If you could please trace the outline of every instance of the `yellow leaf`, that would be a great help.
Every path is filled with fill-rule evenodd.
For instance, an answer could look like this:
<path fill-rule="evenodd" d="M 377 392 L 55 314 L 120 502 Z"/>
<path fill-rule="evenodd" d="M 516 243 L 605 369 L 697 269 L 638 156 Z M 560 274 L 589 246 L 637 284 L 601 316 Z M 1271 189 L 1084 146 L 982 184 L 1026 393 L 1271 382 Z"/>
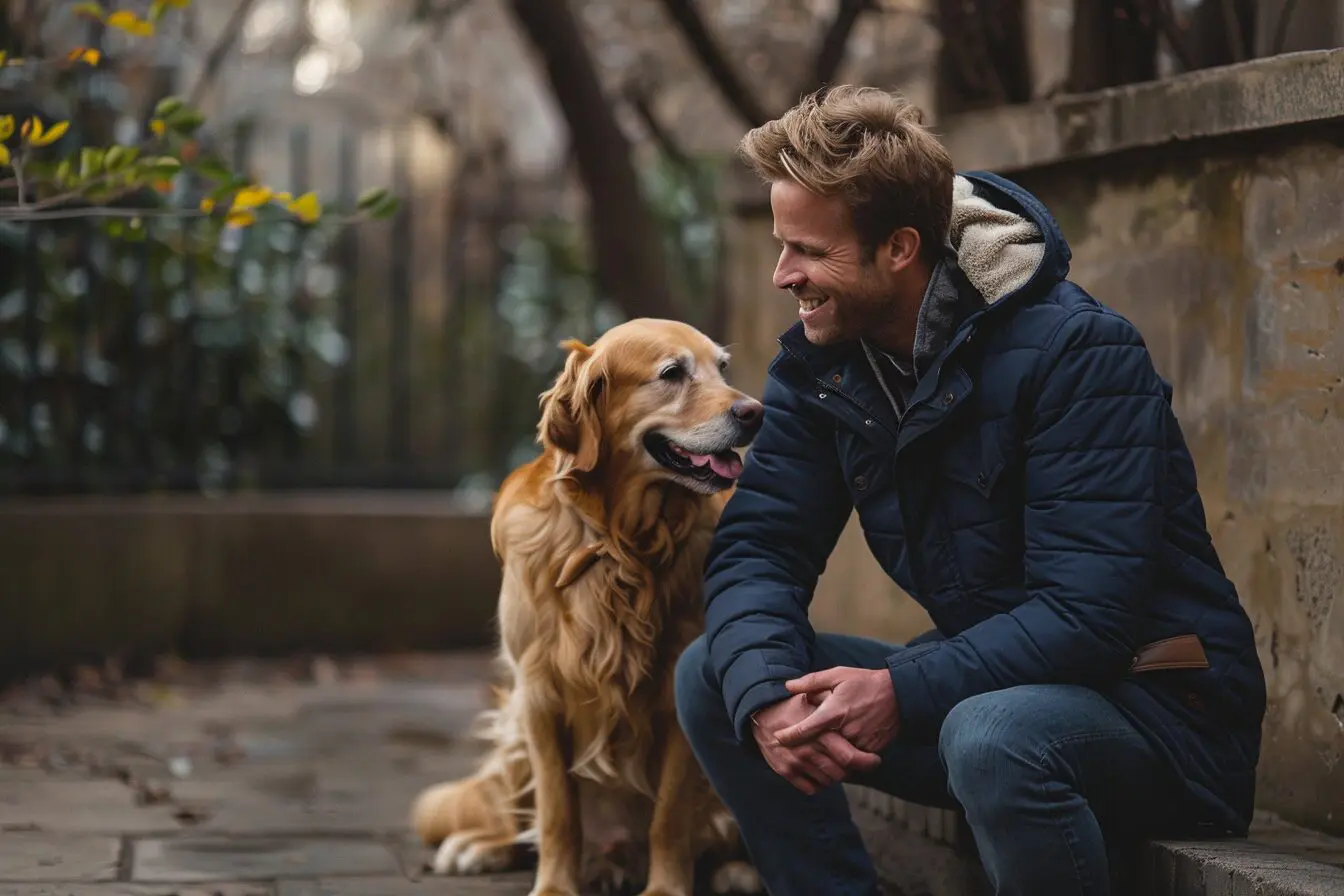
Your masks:
<path fill-rule="evenodd" d="M 248 210 L 240 210 L 236 209 L 229 212 L 226 218 L 226 225 L 232 227 L 245 228 L 255 223 L 256 217 L 254 213 Z"/>
<path fill-rule="evenodd" d="M 322 213 L 321 204 L 316 194 L 310 191 L 288 204 L 287 209 L 306 223 L 314 223 Z"/>
<path fill-rule="evenodd" d="M 33 138 L 40 137 L 42 129 L 41 120 L 34 117 L 30 117 L 24 121 L 20 128 L 20 136 L 24 138 Z"/>
<path fill-rule="evenodd" d="M 287 203 L 292 201 L 293 199 L 292 193 L 286 191 L 284 192 L 276 192 L 272 197 L 274 200 Z"/>
<path fill-rule="evenodd" d="M 190 4 L 191 0 L 164 0 L 165 4 L 177 8 L 187 8 Z"/>
<path fill-rule="evenodd" d="M 7 56 L 6 51 L 0 50 L 0 67 L 3 67 L 6 63 Z"/>
<path fill-rule="evenodd" d="M 111 27 L 117 28 L 135 36 L 151 36 L 154 32 L 154 26 L 151 22 L 140 19 L 132 12 L 125 10 L 118 10 L 107 17 L 106 24 Z"/>
<path fill-rule="evenodd" d="M 254 186 L 239 191 L 234 200 L 234 208 L 244 210 L 254 208 L 265 204 L 273 198 L 273 193 L 268 187 Z"/>
<path fill-rule="evenodd" d="M 11 160 L 10 152 L 8 148 L 0 144 L 0 165 L 9 165 Z"/>
<path fill-rule="evenodd" d="M 68 131 L 70 126 L 68 121 L 63 121 L 55 124 L 49 129 L 44 132 L 38 133 L 30 137 L 30 143 L 34 146 L 47 146 L 57 141 Z"/>
<path fill-rule="evenodd" d="M 215 200 L 209 196 L 202 198 L 200 205 L 200 210 L 204 213 L 208 215 L 214 211 L 215 205 Z"/>
<path fill-rule="evenodd" d="M 68 61 L 73 62 L 83 61 L 92 66 L 97 66 L 101 59 L 101 55 L 100 51 L 96 49 L 79 47 L 73 50 L 67 56 Z"/>
<path fill-rule="evenodd" d="M 166 123 L 161 119 L 156 118 L 151 120 L 150 124 L 150 128 L 154 135 L 161 138 L 163 137 L 166 131 Z"/>
<path fill-rule="evenodd" d="M 5 140 L 13 135 L 15 127 L 15 118 L 11 115 L 4 115 L 0 117 L 0 141 Z"/>

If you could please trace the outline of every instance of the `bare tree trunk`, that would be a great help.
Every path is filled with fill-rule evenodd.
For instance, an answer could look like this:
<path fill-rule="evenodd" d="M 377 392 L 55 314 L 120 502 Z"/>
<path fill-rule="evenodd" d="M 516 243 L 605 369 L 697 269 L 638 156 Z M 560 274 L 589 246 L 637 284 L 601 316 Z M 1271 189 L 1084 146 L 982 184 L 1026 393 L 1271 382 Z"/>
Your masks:
<path fill-rule="evenodd" d="M 661 0 L 665 10 L 685 39 L 724 99 L 748 127 L 755 127 L 766 122 L 770 117 L 755 95 L 744 83 L 720 46 L 710 32 L 693 0 Z"/>
<path fill-rule="evenodd" d="M 1028 102 L 1032 99 L 1033 83 L 1022 0 L 986 0 L 970 5 L 961 0 L 938 0 L 938 18 L 943 40 L 938 59 L 937 106 L 942 116 L 984 108 Z M 1079 0 L 1080 6 L 1088 0 Z"/>
<path fill-rule="evenodd" d="M 1178 30 L 1188 58 L 1181 61 L 1187 71 L 1229 64 L 1253 58 L 1256 54 L 1256 0 L 1205 0 L 1191 11 L 1188 28 Z M 1172 35 L 1168 32 L 1169 42 Z"/>
<path fill-rule="evenodd" d="M 508 0 L 513 15 L 542 60 L 554 96 L 567 123 L 578 170 L 589 199 L 588 215 L 598 284 L 607 297 L 619 304 L 628 316 L 676 317 L 676 306 L 668 284 L 667 265 L 659 228 L 645 201 L 634 166 L 632 146 L 615 119 L 612 103 L 604 94 L 580 30 L 566 0 Z"/>
<path fill-rule="evenodd" d="M 1157 76 L 1157 47 L 1163 12 L 1160 0 L 1076 0 L 1068 91 L 1074 93 L 1089 92 L 1115 86 L 1152 80 Z"/>

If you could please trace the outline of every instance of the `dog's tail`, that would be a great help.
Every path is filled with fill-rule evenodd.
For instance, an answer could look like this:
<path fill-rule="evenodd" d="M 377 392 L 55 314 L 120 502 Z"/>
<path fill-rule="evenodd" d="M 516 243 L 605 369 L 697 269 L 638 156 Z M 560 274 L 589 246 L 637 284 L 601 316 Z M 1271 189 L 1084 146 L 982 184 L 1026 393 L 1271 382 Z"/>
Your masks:
<path fill-rule="evenodd" d="M 525 742 L 511 702 L 514 695 L 506 689 L 496 689 L 496 708 L 484 712 L 478 720 L 483 738 L 490 742 L 491 748 L 477 771 L 469 777 L 432 786 L 426 789 L 415 799 L 410 813 L 412 829 L 426 845 L 435 846 L 456 834 L 468 834 L 498 842 L 522 842 L 532 827 L 531 771 Z"/>

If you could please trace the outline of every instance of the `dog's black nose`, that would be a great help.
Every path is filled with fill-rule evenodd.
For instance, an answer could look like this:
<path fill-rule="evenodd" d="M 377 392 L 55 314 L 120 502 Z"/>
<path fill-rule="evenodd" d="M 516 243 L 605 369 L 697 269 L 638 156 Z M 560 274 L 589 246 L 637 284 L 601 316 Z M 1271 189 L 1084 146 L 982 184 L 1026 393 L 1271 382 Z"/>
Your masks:
<path fill-rule="evenodd" d="M 731 408 L 732 415 L 745 427 L 753 430 L 759 427 L 763 421 L 764 409 L 760 402 L 753 399 L 743 399 L 734 402 Z"/>

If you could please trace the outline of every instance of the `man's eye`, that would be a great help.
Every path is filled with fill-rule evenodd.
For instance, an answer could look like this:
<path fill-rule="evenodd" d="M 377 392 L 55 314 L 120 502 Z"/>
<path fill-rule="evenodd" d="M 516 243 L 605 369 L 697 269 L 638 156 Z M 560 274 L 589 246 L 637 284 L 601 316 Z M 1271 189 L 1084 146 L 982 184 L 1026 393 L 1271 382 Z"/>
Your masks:
<path fill-rule="evenodd" d="M 685 370 L 680 364 L 674 364 L 662 369 L 659 374 L 659 378 L 665 381 L 675 382 L 681 380 L 685 375 Z"/>

